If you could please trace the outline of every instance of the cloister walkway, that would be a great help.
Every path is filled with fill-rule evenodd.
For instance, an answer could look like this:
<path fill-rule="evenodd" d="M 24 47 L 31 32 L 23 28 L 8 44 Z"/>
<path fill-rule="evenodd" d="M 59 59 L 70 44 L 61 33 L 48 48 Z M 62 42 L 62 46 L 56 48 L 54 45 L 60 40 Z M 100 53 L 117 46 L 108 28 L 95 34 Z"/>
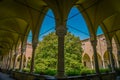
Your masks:
<path fill-rule="evenodd" d="M 0 80 L 15 80 L 11 78 L 10 79 L 9 75 L 5 74 L 0 72 Z"/>
<path fill-rule="evenodd" d="M 0 80 L 16 80 L 11 78 L 10 79 L 9 75 L 4 73 L 0 72 Z M 52 77 L 48 77 L 46 78 L 50 78 L 46 80 L 58 80 Z M 117 75 L 116 80 L 120 80 L 120 76 L 118 76 Z M 91 79 L 90 78 L 90 80 L 91 80 Z"/>

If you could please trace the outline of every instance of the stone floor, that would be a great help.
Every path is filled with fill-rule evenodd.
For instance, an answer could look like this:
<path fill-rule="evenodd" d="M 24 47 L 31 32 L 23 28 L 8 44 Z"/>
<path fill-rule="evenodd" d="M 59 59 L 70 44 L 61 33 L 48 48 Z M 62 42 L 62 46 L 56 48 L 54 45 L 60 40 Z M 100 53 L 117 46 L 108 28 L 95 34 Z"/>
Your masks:
<path fill-rule="evenodd" d="M 120 76 L 117 76 L 116 80 L 120 80 Z"/>
<path fill-rule="evenodd" d="M 10 79 L 9 75 L 5 74 L 0 72 L 0 80 L 15 80 L 11 78 Z"/>
<path fill-rule="evenodd" d="M 16 80 L 11 78 L 10 78 L 8 74 L 2 73 L 0 71 L 0 80 Z M 120 76 L 117 76 L 116 80 L 120 80 Z M 57 79 L 52 79 L 55 80 Z"/>

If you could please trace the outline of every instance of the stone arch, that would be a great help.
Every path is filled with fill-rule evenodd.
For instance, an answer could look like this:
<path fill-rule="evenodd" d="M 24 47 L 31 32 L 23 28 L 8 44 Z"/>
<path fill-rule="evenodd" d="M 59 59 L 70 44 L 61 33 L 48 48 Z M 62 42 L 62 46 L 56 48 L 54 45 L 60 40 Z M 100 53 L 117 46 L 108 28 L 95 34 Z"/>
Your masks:
<path fill-rule="evenodd" d="M 106 51 L 103 56 L 104 60 L 104 67 L 107 68 L 108 68 L 109 62 L 110 64 L 109 59 L 109 53 Z"/>
<path fill-rule="evenodd" d="M 113 63 L 114 61 L 114 66 L 117 67 L 117 60 L 114 53 L 113 54 L 113 61 L 114 59 Z"/>
<path fill-rule="evenodd" d="M 39 30 L 38 33 L 34 34 L 32 30 L 32 37 L 35 38 L 33 37 L 37 35 L 40 41 L 40 36 L 39 36 L 40 34 L 42 38 L 43 37 L 46 35 L 44 35 L 46 32 L 47 30 L 47 35 L 50 31 L 51 33 L 53 29 L 54 31 L 56 23 L 56 19 L 54 13 L 52 9 L 48 9 L 46 12 L 46 14 L 51 14 L 48 16 L 44 16 L 42 20 L 41 18 L 41 24 L 39 28 L 37 30 Z M 49 27 L 48 25 L 49 23 Z M 36 28 L 35 31 L 36 32 Z M 50 16 L 51 16 L 51 17 L 50 18 Z M 49 20 L 49 21 L 48 22 L 48 20 Z M 44 26 L 43 27 L 43 25 L 44 25 Z M 53 28 L 53 26 L 54 26 L 54 27 Z M 44 28 L 45 28 L 45 29 L 44 30 Z"/>
<path fill-rule="evenodd" d="M 21 54 L 19 54 L 16 59 L 16 63 L 15 67 L 18 69 L 20 64 L 21 56 Z M 24 61 L 23 59 L 23 68 L 26 67 L 26 57 L 24 53 L 23 57 Z"/>
<path fill-rule="evenodd" d="M 114 37 L 117 49 L 116 60 L 117 58 L 117 65 L 119 69 L 120 66 L 120 54 L 119 56 L 120 52 L 120 41 L 117 34 L 118 31 L 117 31 L 115 36 Z M 120 31 L 119 30 L 119 32 L 120 32 Z"/>
<path fill-rule="evenodd" d="M 103 68 L 102 58 L 100 54 L 97 53 L 98 60 L 99 68 Z M 94 59 L 94 53 L 92 57 L 93 63 L 94 67 L 95 66 Z"/>
<path fill-rule="evenodd" d="M 103 56 L 104 60 L 105 69 L 106 68 L 108 68 L 108 65 L 111 64 L 110 61 L 110 59 L 108 51 L 106 51 Z M 116 68 L 117 66 L 117 60 L 114 53 L 113 54 L 114 64 Z"/>
<path fill-rule="evenodd" d="M 89 68 L 93 68 L 91 66 L 91 62 L 90 57 L 86 52 L 83 56 L 82 60 L 85 67 Z"/>
<path fill-rule="evenodd" d="M 84 38 L 85 39 L 84 37 L 89 38 L 91 36 L 89 35 L 89 29 L 86 23 L 86 21 L 85 21 L 84 17 L 80 11 L 76 6 L 74 6 L 70 9 L 70 12 L 69 12 L 66 24 L 67 25 L 67 30 L 68 30 L 68 32 L 71 32 L 72 33 L 72 30 L 74 32 L 74 35 L 76 35 L 76 32 L 79 32 L 79 35 L 76 36 L 80 36 L 81 39 Z M 84 35 L 82 32 L 79 31 L 83 31 L 83 32 L 86 31 Z M 73 17 L 72 16 L 75 15 L 75 13 L 77 13 L 77 15 Z M 76 22 L 77 24 L 74 23 Z M 81 22 L 82 22 L 82 25 Z M 76 21 L 76 20 L 78 20 Z M 75 32 L 75 31 L 77 31 Z M 75 22 L 74 21 L 75 21 Z M 82 36 L 81 36 L 82 35 Z"/>
<path fill-rule="evenodd" d="M 115 67 L 119 67 L 119 54 L 118 56 L 119 48 L 119 43 L 117 37 L 117 35 L 114 35 L 112 38 L 112 50 L 113 56 Z M 116 38 L 115 39 L 115 37 L 116 37 Z"/>

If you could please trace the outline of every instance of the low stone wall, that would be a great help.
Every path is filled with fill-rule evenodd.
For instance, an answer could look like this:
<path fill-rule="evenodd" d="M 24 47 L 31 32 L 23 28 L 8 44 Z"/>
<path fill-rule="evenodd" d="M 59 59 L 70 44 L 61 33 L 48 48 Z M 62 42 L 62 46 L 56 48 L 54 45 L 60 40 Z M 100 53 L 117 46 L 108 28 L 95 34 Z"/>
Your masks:
<path fill-rule="evenodd" d="M 36 79 L 41 80 L 45 80 L 45 77 L 43 76 L 41 76 L 37 74 L 33 74 L 21 72 L 17 72 L 13 71 L 11 74 L 11 78 L 12 77 L 17 80 L 35 80 Z"/>
<path fill-rule="evenodd" d="M 46 75 L 32 74 L 20 72 L 16 72 L 14 71 L 10 74 L 13 74 L 11 76 L 17 80 L 116 80 L 116 74 L 114 73 L 104 73 L 100 75 L 93 74 L 91 75 L 75 76 L 71 76 L 64 78 L 60 79 L 56 79 L 56 78 L 51 76 L 51 77 Z"/>
<path fill-rule="evenodd" d="M 100 75 L 94 74 L 88 75 L 78 76 L 74 76 L 68 77 L 68 80 L 116 80 L 116 74 L 114 73 L 104 73 Z"/>

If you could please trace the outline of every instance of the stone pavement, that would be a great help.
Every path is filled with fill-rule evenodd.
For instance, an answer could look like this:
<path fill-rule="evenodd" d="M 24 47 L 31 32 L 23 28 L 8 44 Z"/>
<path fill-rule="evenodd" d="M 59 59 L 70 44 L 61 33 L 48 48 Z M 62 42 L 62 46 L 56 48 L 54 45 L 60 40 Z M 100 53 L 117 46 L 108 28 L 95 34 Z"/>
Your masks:
<path fill-rule="evenodd" d="M 11 78 L 10 79 L 9 75 L 5 74 L 0 72 L 0 80 L 15 80 Z"/>
<path fill-rule="evenodd" d="M 117 76 L 116 80 L 120 80 L 120 76 Z"/>

